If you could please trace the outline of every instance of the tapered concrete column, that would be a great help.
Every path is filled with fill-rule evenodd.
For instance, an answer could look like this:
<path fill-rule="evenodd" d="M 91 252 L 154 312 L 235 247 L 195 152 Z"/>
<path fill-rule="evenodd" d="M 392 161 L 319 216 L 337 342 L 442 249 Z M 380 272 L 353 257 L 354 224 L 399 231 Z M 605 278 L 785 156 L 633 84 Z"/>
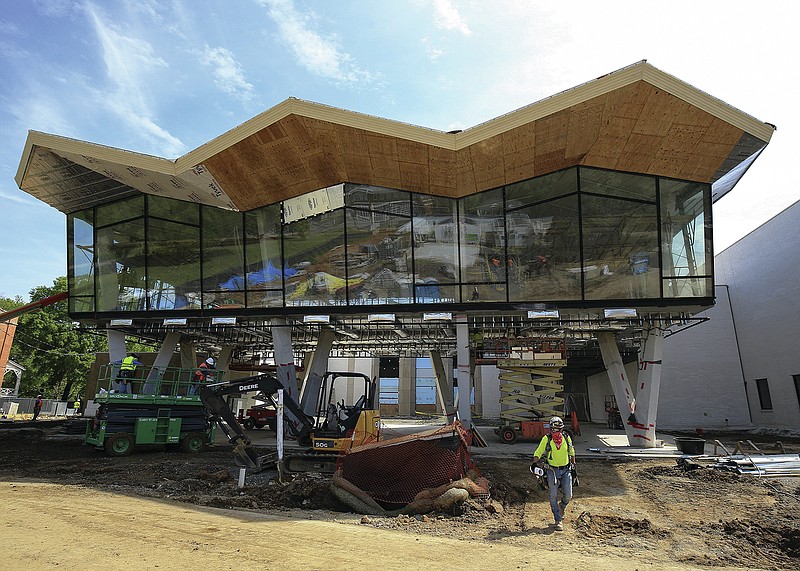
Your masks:
<path fill-rule="evenodd" d="M 639 356 L 639 370 L 635 382 L 636 394 L 627 376 L 613 333 L 603 332 L 598 334 L 598 342 L 625 428 L 628 443 L 632 446 L 648 448 L 657 446 L 655 435 L 658 393 L 659 393 L 663 336 L 661 331 L 653 327 L 647 331 Z"/>
<path fill-rule="evenodd" d="M 406 417 L 411 417 L 415 415 L 416 397 L 416 358 L 401 357 L 399 361 L 398 400 L 398 415 Z"/>
<path fill-rule="evenodd" d="M 335 339 L 335 332 L 329 328 L 321 328 L 316 347 L 311 355 L 310 362 L 307 369 L 301 393 L 300 405 L 302 409 L 306 414 L 311 415 L 315 414 L 318 402 L 319 394 L 324 376 L 328 369 L 328 361 L 333 343 Z"/>
<path fill-rule="evenodd" d="M 294 401 L 299 403 L 300 396 L 298 392 L 295 364 L 291 341 L 291 327 L 287 325 L 284 319 L 273 319 L 271 323 L 271 330 L 273 341 L 275 360 L 277 368 L 277 378 L 286 389 L 285 397 L 291 397 Z M 287 407 L 286 414 L 295 421 L 297 420 Z"/>
<path fill-rule="evenodd" d="M 645 333 L 639 356 L 639 367 L 637 381 L 636 406 L 636 417 L 639 424 L 638 428 L 640 432 L 644 447 L 654 447 L 658 445 L 655 435 L 662 366 L 663 334 L 660 328 L 652 326 Z"/>
<path fill-rule="evenodd" d="M 116 330 L 108 329 L 106 331 L 109 350 L 109 361 L 112 365 L 111 379 L 117 379 L 120 365 L 113 362 L 120 361 L 127 356 L 124 333 Z M 110 385 L 113 390 L 120 390 L 120 384 L 114 380 Z"/>
<path fill-rule="evenodd" d="M 180 339 L 180 334 L 175 332 L 169 332 L 165 337 L 153 363 L 151 370 L 148 374 L 146 382 L 142 389 L 142 394 L 155 394 L 157 383 L 162 377 L 164 372 L 169 365 L 171 359 Z"/>
<path fill-rule="evenodd" d="M 437 409 L 446 415 L 448 424 L 452 424 L 455 420 L 456 412 L 454 404 L 454 394 L 452 376 L 447 374 L 447 370 L 439 351 L 433 350 L 429 353 L 436 381 L 437 397 L 438 404 Z M 451 360 L 447 359 L 448 363 Z M 450 367 L 451 372 L 453 367 Z"/>
<path fill-rule="evenodd" d="M 229 380 L 228 377 L 229 367 L 232 355 L 236 347 L 233 345 L 226 345 L 222 347 L 220 352 L 217 358 L 216 368 L 224 373 L 224 380 Z"/>
<path fill-rule="evenodd" d="M 179 351 L 180 357 L 181 369 L 193 369 L 197 368 L 199 364 L 198 361 L 196 345 L 195 345 L 187 341 L 182 343 L 181 341 Z"/>
<path fill-rule="evenodd" d="M 462 424 L 466 429 L 470 429 L 471 425 L 471 413 L 470 400 L 472 389 L 470 362 L 469 335 L 469 328 L 466 315 L 459 315 L 455 317 L 456 323 L 457 356 L 458 386 L 458 400 L 457 407 L 459 419 Z"/>
<path fill-rule="evenodd" d="M 600 332 L 597 336 L 601 353 L 624 425 L 629 445 L 639 446 L 640 444 L 634 436 L 637 432 L 629 420 L 635 413 L 635 399 L 613 332 Z"/>

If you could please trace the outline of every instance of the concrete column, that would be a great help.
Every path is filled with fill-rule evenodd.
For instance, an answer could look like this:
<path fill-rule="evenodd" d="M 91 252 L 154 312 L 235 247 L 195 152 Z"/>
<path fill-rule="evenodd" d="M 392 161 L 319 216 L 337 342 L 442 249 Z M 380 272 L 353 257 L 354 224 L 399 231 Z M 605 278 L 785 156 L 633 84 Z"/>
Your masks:
<path fill-rule="evenodd" d="M 455 420 L 456 412 L 454 404 L 454 393 L 452 379 L 452 374 L 448 375 L 446 367 L 439 351 L 433 349 L 430 353 L 430 357 L 436 381 L 437 395 L 437 409 L 446 415 L 448 424 L 452 424 Z M 450 363 L 450 358 L 446 360 Z"/>
<path fill-rule="evenodd" d="M 299 402 L 299 398 L 295 365 L 291 341 L 291 328 L 284 319 L 277 318 L 272 320 L 271 325 L 271 330 L 273 341 L 273 345 L 277 370 L 277 378 L 286 389 L 286 396 L 292 398 L 295 402 Z M 297 421 L 287 408 L 287 415 Z"/>
<path fill-rule="evenodd" d="M 198 362 L 196 346 L 187 340 L 180 343 L 179 351 L 180 359 L 180 368 L 185 369 L 192 369 L 197 368 L 199 364 Z"/>
<path fill-rule="evenodd" d="M 142 394 L 155 394 L 158 382 L 163 376 L 163 373 L 169 364 L 180 339 L 180 334 L 176 332 L 169 332 L 165 337 L 153 363 L 145 384 L 142 390 Z"/>
<path fill-rule="evenodd" d="M 311 355 L 310 363 L 306 369 L 306 373 L 301 394 L 300 405 L 302 409 L 306 414 L 311 415 L 315 414 L 324 376 L 328 369 L 328 361 L 336 333 L 331 328 L 321 328 L 316 348 Z"/>
<path fill-rule="evenodd" d="M 223 379 L 227 381 L 228 380 L 229 367 L 233 352 L 237 347 L 233 345 L 226 345 L 222 347 L 220 352 L 217 358 L 216 368 L 224 373 Z"/>
<path fill-rule="evenodd" d="M 632 420 L 635 416 L 636 408 L 636 400 L 633 395 L 631 385 L 625 371 L 621 356 L 613 332 L 600 332 L 597 336 L 602 356 L 622 419 L 629 445 L 636 446 L 642 446 L 641 431 L 634 427 L 637 423 Z"/>
<path fill-rule="evenodd" d="M 457 315 L 456 319 L 457 363 L 458 377 L 458 399 L 457 408 L 460 421 L 465 429 L 469 430 L 472 424 L 471 417 L 470 399 L 472 386 L 470 366 L 469 327 L 466 315 Z"/>
<path fill-rule="evenodd" d="M 398 400 L 398 412 L 399 416 L 412 417 L 415 415 L 416 395 L 416 358 L 402 357 L 399 360 Z"/>
<path fill-rule="evenodd" d="M 637 379 L 636 408 L 637 427 L 638 431 L 635 436 L 643 441 L 641 445 L 647 448 L 658 446 L 655 435 L 662 366 L 663 332 L 655 326 L 651 326 L 645 333 L 639 356 L 639 367 Z"/>
<path fill-rule="evenodd" d="M 117 379 L 120 364 L 112 364 L 116 361 L 120 361 L 127 356 L 125 341 L 125 333 L 116 330 L 108 329 L 106 331 L 109 350 L 109 362 L 111 365 L 111 379 Z M 108 385 L 114 390 L 120 390 L 120 383 L 114 381 Z"/>

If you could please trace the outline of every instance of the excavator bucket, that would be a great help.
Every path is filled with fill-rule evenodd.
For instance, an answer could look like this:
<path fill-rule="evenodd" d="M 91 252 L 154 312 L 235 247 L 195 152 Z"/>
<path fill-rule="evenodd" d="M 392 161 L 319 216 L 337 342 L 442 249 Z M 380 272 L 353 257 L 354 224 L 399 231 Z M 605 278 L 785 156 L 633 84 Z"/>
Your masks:
<path fill-rule="evenodd" d="M 238 443 L 234 449 L 234 460 L 236 465 L 240 467 L 244 467 L 256 472 L 261 471 L 261 458 L 257 455 L 255 450 L 250 446 L 244 443 Z"/>

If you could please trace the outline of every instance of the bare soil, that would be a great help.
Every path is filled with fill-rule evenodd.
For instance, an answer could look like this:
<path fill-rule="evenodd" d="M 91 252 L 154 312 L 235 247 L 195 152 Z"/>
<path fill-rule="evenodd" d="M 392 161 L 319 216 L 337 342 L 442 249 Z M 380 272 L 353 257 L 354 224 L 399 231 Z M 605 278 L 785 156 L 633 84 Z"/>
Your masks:
<path fill-rule="evenodd" d="M 311 473 L 280 483 L 271 472 L 248 475 L 246 488 L 239 490 L 230 447 L 219 444 L 195 455 L 156 448 L 113 459 L 84 444 L 74 425 L 58 422 L 0 424 L 0 512 L 4 543 L 25 556 L 23 565 L 0 559 L 0 568 L 49 568 L 65 564 L 87 569 L 155 568 L 172 569 L 203 562 L 204 567 L 224 569 L 276 568 L 293 569 L 353 568 L 412 569 L 434 565 L 443 569 L 536 569 L 558 565 L 579 569 L 800 569 L 800 478 L 759 479 L 708 468 L 685 471 L 672 460 L 599 458 L 580 461 L 580 484 L 569 507 L 563 532 L 554 531 L 546 493 L 537 486 L 524 459 L 475 457 L 476 465 L 492 485 L 489 500 L 472 499 L 448 512 L 414 516 L 380 517 L 351 513 L 329 493 L 330 477 Z"/>

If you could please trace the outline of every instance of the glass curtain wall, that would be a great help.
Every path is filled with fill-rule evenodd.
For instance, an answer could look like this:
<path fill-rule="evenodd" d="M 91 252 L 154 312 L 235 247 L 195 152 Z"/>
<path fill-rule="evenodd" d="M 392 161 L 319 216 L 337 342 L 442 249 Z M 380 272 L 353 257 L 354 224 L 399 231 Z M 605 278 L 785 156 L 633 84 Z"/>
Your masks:
<path fill-rule="evenodd" d="M 541 301 L 572 300 L 581 299 L 580 278 L 576 279 L 574 270 L 580 267 L 580 252 L 579 211 L 577 169 L 573 168 L 516 184 L 506 187 L 507 212 L 506 217 L 508 252 L 511 264 L 509 277 L 510 301 L 536 300 Z"/>
<path fill-rule="evenodd" d="M 338 205 L 283 224 L 282 203 L 244 213 L 228 211 L 154 196 L 140 196 L 72 214 L 68 217 L 70 306 L 73 312 L 349 306 L 499 302 L 528 303 L 550 302 L 652 300 L 663 298 L 709 298 L 713 293 L 710 185 L 585 167 L 576 167 L 458 199 L 418 194 L 374 186 L 345 184 Z"/>
<path fill-rule="evenodd" d="M 247 289 L 246 306 L 251 307 L 283 307 L 284 278 L 293 276 L 299 271 L 284 265 L 281 244 L 281 204 L 275 204 L 244 213 L 245 233 L 245 260 L 247 272 L 245 285 Z"/>
<path fill-rule="evenodd" d="M 90 209 L 76 213 L 68 218 L 68 289 L 70 293 L 69 306 L 69 312 L 89 312 L 94 311 L 94 260 L 95 256 L 94 237 L 94 211 Z"/>
<path fill-rule="evenodd" d="M 507 301 L 506 281 L 507 269 L 514 263 L 506 258 L 503 188 L 493 190 L 466 197 L 459 201 L 459 250 L 461 293 L 461 302 Z"/>
<path fill-rule="evenodd" d="M 411 194 L 403 191 L 364 185 L 345 185 L 346 222 L 346 253 L 344 262 L 347 272 L 347 297 L 351 305 L 413 303 L 411 215 Z"/>
<path fill-rule="evenodd" d="M 415 297 L 417 303 L 451 303 L 460 299 L 458 257 L 458 203 L 454 199 L 429 195 L 413 194 L 412 198 L 413 218 L 411 224 L 413 251 L 410 258 L 412 262 L 406 261 L 406 266 L 413 262 L 414 271 Z"/>
<path fill-rule="evenodd" d="M 713 279 L 712 274 L 713 256 L 710 195 L 707 191 L 707 185 L 661 178 L 660 183 L 661 225 L 661 249 L 664 262 L 663 281 L 663 297 L 700 297 L 709 296 L 713 290 Z"/>

